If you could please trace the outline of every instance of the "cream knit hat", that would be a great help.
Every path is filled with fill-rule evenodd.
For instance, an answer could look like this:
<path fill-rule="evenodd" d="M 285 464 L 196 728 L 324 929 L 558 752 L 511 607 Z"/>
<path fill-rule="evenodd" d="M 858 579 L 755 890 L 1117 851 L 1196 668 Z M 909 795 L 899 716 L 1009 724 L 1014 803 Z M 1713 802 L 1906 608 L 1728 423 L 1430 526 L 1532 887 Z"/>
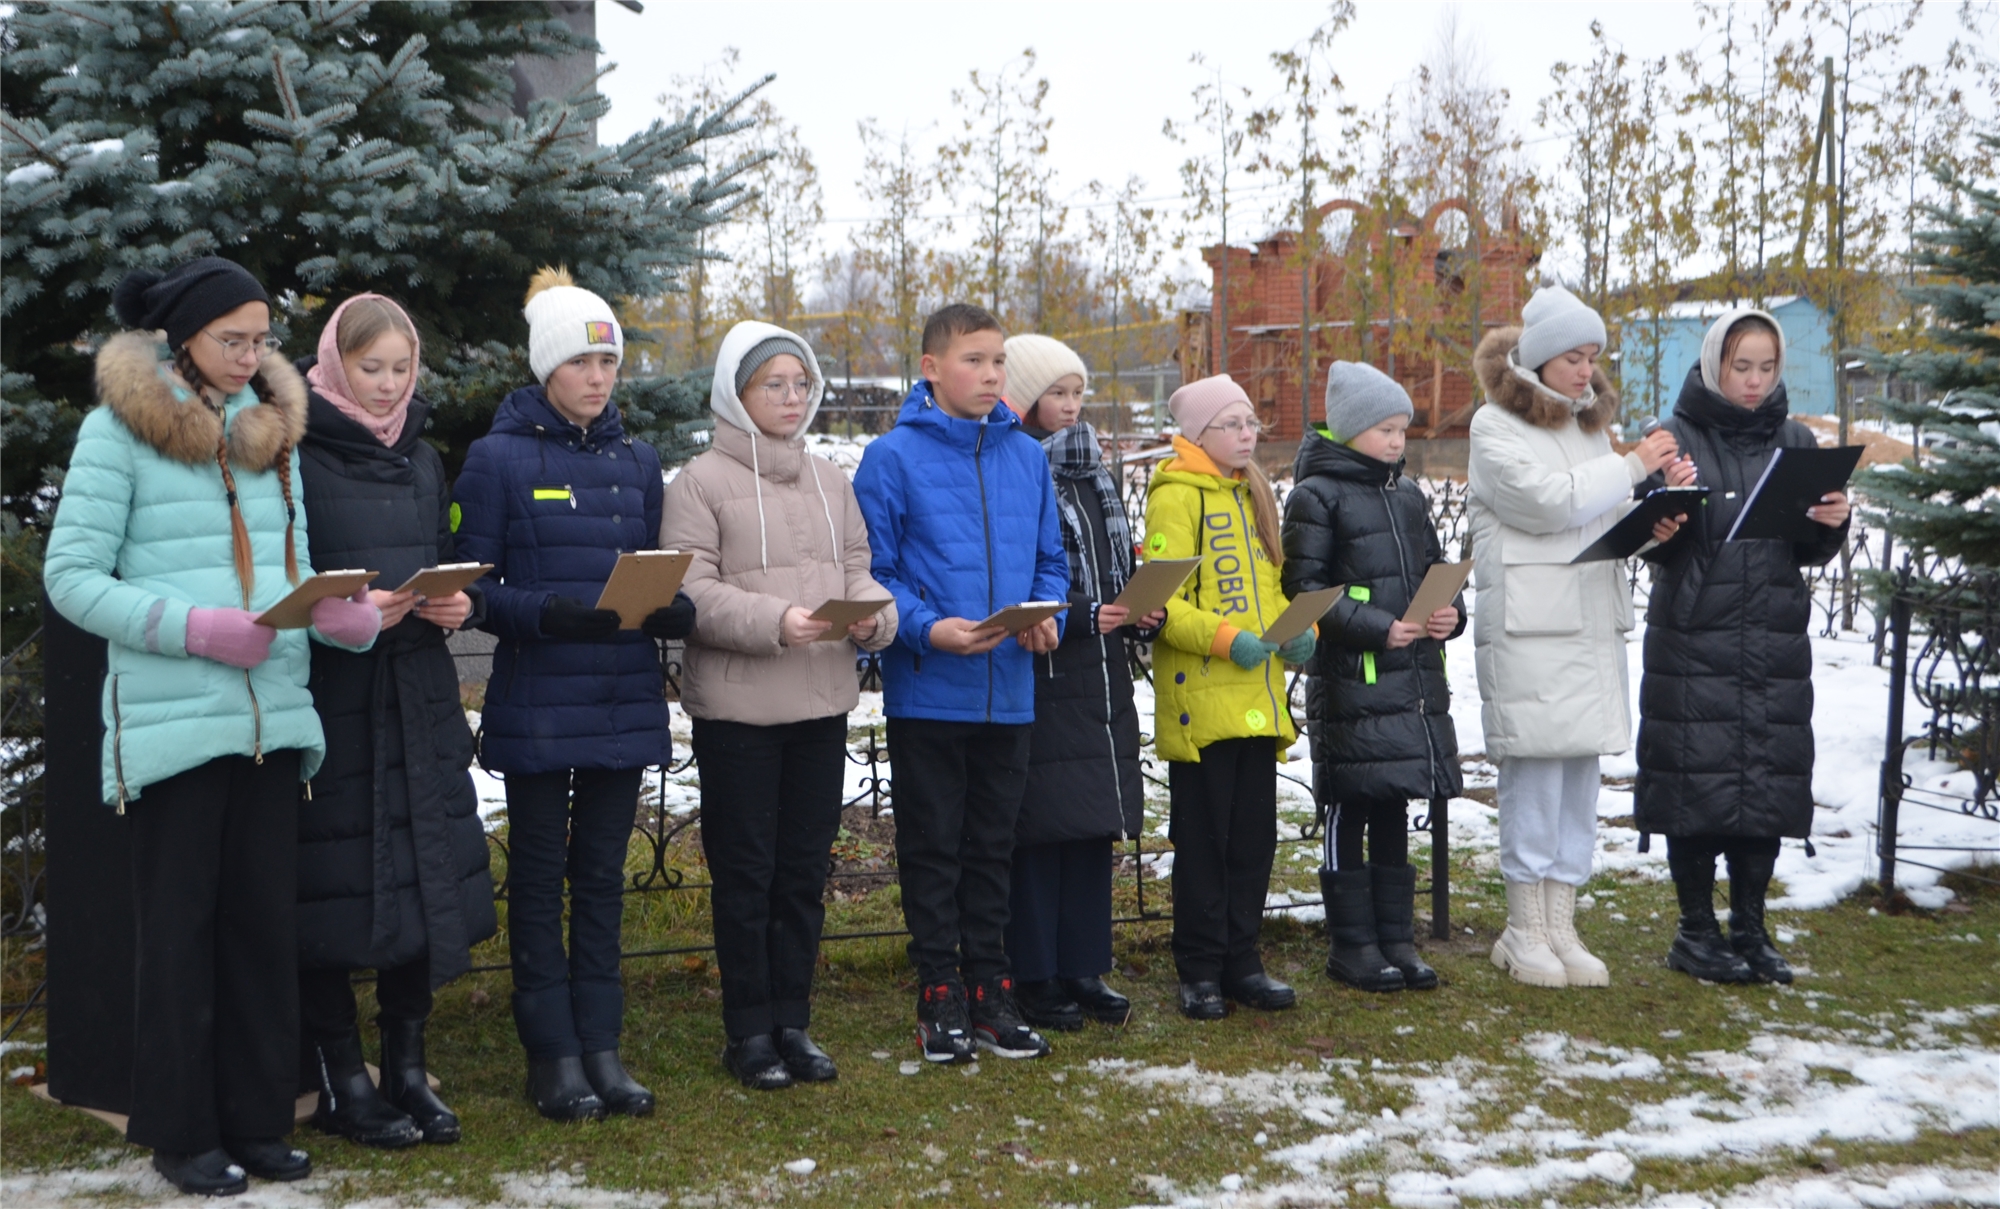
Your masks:
<path fill-rule="evenodd" d="M 1008 338 L 1005 343 L 1007 382 L 1006 396 L 1013 409 L 1024 417 L 1032 410 L 1043 393 L 1062 377 L 1072 374 L 1079 375 L 1087 387 L 1090 373 L 1081 359 L 1070 347 L 1051 337 L 1034 333 Z"/>
<path fill-rule="evenodd" d="M 569 359 L 591 352 L 609 352 L 622 360 L 623 343 L 621 330 L 612 307 L 599 295 L 576 286 L 566 268 L 543 268 L 532 277 L 523 312 L 530 326 L 529 349 L 531 367 L 538 382 L 546 383 L 553 370 Z"/>

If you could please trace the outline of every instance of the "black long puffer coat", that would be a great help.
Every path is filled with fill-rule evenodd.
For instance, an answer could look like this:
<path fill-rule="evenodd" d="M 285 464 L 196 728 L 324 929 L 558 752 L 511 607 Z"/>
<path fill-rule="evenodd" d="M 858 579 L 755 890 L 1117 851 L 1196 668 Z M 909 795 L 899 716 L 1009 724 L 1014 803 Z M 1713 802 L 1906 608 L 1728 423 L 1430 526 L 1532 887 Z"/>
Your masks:
<path fill-rule="evenodd" d="M 1839 552 L 1848 528 L 1823 527 L 1815 543 L 1723 540 L 1777 447 L 1817 447 L 1812 431 L 1790 418 L 1783 383 L 1753 411 L 1738 407 L 1705 388 L 1698 366 L 1692 368 L 1666 426 L 1698 469 L 1697 483 L 1712 489 L 1706 504 L 1671 542 L 1646 553 L 1654 568 L 1645 636 L 1634 821 L 1638 830 L 1676 836 L 1806 837 L 1813 821 L 1812 649 L 1807 633 L 1813 606 L 1799 568 L 1825 563 Z"/>
<path fill-rule="evenodd" d="M 1396 465 L 1385 463 L 1314 432 L 1303 441 L 1295 463 L 1295 485 L 1284 506 L 1282 584 L 1287 597 L 1344 584 L 1349 590 L 1319 622 L 1319 642 L 1309 667 L 1307 715 L 1317 797 L 1321 803 L 1450 797 L 1463 791 L 1442 641 L 1422 637 L 1400 650 L 1387 650 L 1390 623 L 1401 618 L 1432 564 L 1446 561 L 1421 489 Z M 1467 624 L 1463 595 L 1453 602 L 1460 615 L 1455 637 Z"/>
<path fill-rule="evenodd" d="M 1140 762 L 1140 732 L 1124 636 L 1142 636 L 1132 627 L 1100 635 L 1094 621 L 1093 604 L 1113 599 L 1112 552 L 1103 519 L 1107 505 L 1091 479 L 1056 477 L 1058 505 L 1064 513 L 1063 538 L 1072 573 L 1064 637 L 1054 653 L 1035 656 L 1035 719 L 1031 733 L 1029 776 L 1017 825 L 1016 844 L 1034 845 L 1103 837 L 1127 838 L 1138 835 L 1143 824 L 1143 784 Z M 1123 508 L 1115 498 L 1107 507 Z"/>
<path fill-rule="evenodd" d="M 379 969 L 400 966 L 428 952 L 434 987 L 469 968 L 469 948 L 498 930 L 487 848 L 470 774 L 474 743 L 460 701 L 457 673 L 442 630 L 413 614 L 381 634 L 371 651 L 355 654 L 315 643 L 309 683 L 326 735 L 327 756 L 299 810 L 298 925 L 301 967 Z M 430 406 L 417 397 L 396 446 L 389 448 L 315 392 L 309 399 L 308 430 L 299 450 L 313 567 L 379 570 L 376 587 L 393 588 L 424 567 L 453 561 L 448 492 L 440 458 L 420 437 Z M 469 625 L 476 623 L 483 604 L 475 587 Z"/>

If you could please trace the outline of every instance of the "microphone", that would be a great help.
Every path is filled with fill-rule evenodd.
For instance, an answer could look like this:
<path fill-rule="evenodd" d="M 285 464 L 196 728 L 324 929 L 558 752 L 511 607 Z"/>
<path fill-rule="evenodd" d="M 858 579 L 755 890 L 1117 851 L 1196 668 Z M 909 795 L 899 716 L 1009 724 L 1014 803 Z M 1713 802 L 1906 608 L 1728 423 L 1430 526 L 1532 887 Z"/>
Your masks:
<path fill-rule="evenodd" d="M 1639 430 L 1640 439 L 1644 439 L 1662 426 L 1657 415 L 1649 415 L 1641 422 Z"/>

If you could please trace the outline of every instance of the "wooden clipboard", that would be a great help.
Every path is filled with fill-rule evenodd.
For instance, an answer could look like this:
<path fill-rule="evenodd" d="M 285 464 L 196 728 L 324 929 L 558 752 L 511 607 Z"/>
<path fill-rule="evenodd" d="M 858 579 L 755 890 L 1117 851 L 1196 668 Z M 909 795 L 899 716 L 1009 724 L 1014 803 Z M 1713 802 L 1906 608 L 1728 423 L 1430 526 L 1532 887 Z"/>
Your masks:
<path fill-rule="evenodd" d="M 815 641 L 837 641 L 846 639 L 848 626 L 876 615 L 893 602 L 889 599 L 858 601 L 829 599 L 809 615 L 811 619 L 832 622 L 828 631 Z"/>
<path fill-rule="evenodd" d="M 1423 626 L 1434 612 L 1450 606 L 1468 579 L 1473 567 L 1472 560 L 1468 559 L 1458 563 L 1437 563 L 1431 565 L 1401 620 L 1407 624 Z"/>
<path fill-rule="evenodd" d="M 1293 599 L 1285 610 L 1260 637 L 1264 642 L 1280 646 L 1311 629 L 1345 592 L 1345 584 L 1304 593 Z"/>
<path fill-rule="evenodd" d="M 473 563 L 454 563 L 435 566 L 418 570 L 394 592 L 415 591 L 419 598 L 427 599 L 448 597 L 464 589 L 492 569 L 493 564 Z"/>
<path fill-rule="evenodd" d="M 999 625 L 1009 634 L 1017 634 L 1068 609 L 1068 602 L 1039 601 L 1022 603 L 1003 608 L 975 625 L 975 629 L 984 629 Z"/>
<path fill-rule="evenodd" d="M 1168 600 L 1177 592 L 1201 561 L 1199 557 L 1185 559 L 1148 561 L 1137 568 L 1113 604 L 1127 608 L 1135 621 L 1165 606 Z"/>
<path fill-rule="evenodd" d="M 650 550 L 621 554 L 595 606 L 620 613 L 620 630 L 636 630 L 649 614 L 672 603 L 692 560 L 692 554 L 673 550 Z"/>
<path fill-rule="evenodd" d="M 313 606 L 323 599 L 350 596 L 373 581 L 378 573 L 374 571 L 349 569 L 316 573 L 299 584 L 282 600 L 262 612 L 254 619 L 257 623 L 279 630 L 308 628 L 312 623 L 311 614 Z"/>

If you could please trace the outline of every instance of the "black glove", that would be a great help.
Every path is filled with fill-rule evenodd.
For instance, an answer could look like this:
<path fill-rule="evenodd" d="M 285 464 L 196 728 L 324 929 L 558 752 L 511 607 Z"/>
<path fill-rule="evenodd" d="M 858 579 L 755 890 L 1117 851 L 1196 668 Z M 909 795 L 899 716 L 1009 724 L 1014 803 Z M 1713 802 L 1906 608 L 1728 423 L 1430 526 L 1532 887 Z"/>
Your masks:
<path fill-rule="evenodd" d="M 696 617 L 696 607 L 690 598 L 682 593 L 676 596 L 671 604 L 654 611 L 643 619 L 640 628 L 645 637 L 656 640 L 678 640 L 687 638 L 692 632 Z"/>
<path fill-rule="evenodd" d="M 544 607 L 540 621 L 542 634 L 553 639 L 586 641 L 608 639 L 618 632 L 621 620 L 617 611 L 592 608 L 570 598 L 554 597 Z"/>

